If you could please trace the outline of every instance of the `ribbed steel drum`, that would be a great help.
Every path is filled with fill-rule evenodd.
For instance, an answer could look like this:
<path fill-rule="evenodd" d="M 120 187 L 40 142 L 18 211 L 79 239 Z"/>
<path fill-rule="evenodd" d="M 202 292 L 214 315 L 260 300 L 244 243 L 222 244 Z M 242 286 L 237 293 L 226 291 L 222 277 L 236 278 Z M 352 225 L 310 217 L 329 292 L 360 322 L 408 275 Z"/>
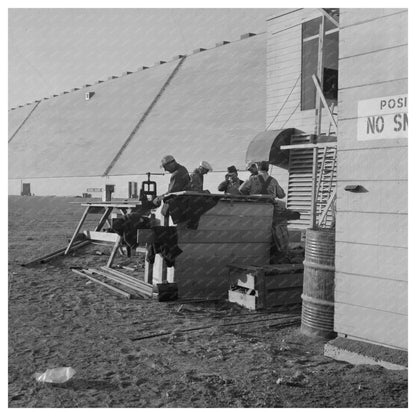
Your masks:
<path fill-rule="evenodd" d="M 329 339 L 335 337 L 334 326 L 334 291 L 335 259 L 335 230 L 331 229 L 307 229 L 306 234 L 304 272 L 302 302 L 302 313 L 301 332 L 307 335 L 321 337 Z"/>

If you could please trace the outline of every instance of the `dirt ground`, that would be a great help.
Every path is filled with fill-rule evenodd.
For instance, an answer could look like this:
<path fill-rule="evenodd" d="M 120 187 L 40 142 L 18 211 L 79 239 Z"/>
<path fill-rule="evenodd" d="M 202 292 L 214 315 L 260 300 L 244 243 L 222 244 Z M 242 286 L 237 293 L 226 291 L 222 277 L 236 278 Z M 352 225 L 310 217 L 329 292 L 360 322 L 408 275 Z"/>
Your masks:
<path fill-rule="evenodd" d="M 76 256 L 70 256 L 33 267 L 20 267 L 21 263 L 65 246 L 82 213 L 79 199 L 48 197 L 9 197 L 9 397 L 9 408 L 34 407 L 96 407 L 124 408 L 129 407 L 250 407 L 408 407 L 408 375 L 406 371 L 390 371 L 378 366 L 353 365 L 323 357 L 324 341 L 311 339 L 299 333 L 299 311 L 252 312 L 226 302 L 184 303 L 180 301 L 161 303 L 154 300 L 124 299 L 72 272 L 71 266 L 97 267 L 104 264 L 108 257 L 96 254 L 97 250 L 109 254 L 108 247 L 90 246 L 79 250 Z M 63 384 L 38 383 L 32 374 L 65 365 L 76 369 L 75 377 Z M 119 256 L 115 263 L 127 260 Z M 209 327 L 201 330 L 189 330 L 198 327 Z M 137 256 L 133 262 L 141 263 Z"/>

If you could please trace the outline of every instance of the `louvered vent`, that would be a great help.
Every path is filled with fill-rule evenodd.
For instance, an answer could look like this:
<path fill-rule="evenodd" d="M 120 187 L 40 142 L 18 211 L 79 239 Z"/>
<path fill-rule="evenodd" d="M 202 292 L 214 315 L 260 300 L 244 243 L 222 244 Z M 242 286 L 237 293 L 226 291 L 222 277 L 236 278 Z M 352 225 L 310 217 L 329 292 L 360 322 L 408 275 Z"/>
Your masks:
<path fill-rule="evenodd" d="M 289 161 L 289 179 L 288 188 L 287 207 L 292 210 L 298 211 L 301 215 L 299 220 L 289 221 L 290 226 L 296 228 L 310 228 L 312 180 L 312 165 L 313 149 L 291 149 Z M 319 218 L 324 209 L 330 194 L 329 192 L 335 188 L 336 184 L 336 148 L 331 148 L 326 149 L 325 165 L 322 174 L 321 185 L 317 193 L 317 218 Z M 301 135 L 293 135 L 291 142 L 292 145 L 309 143 L 309 136 Z M 319 149 L 317 174 L 319 178 L 319 172 L 321 167 L 324 154 L 324 149 Z M 326 222 L 326 226 L 330 226 L 332 219 L 332 210 L 330 210 Z"/>

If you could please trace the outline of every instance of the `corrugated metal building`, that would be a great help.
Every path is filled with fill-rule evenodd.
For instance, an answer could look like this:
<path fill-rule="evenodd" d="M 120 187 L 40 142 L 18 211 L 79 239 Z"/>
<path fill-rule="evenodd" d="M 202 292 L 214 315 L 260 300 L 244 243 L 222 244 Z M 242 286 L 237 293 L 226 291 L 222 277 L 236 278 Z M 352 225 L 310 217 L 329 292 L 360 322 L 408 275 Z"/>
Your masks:
<path fill-rule="evenodd" d="M 29 183 L 31 192 L 37 195 L 80 195 L 89 189 L 103 187 L 104 183 L 115 185 L 114 197 L 127 198 L 129 182 L 146 180 L 145 172 L 163 172 L 159 167 L 161 156 L 172 154 L 191 171 L 203 160 L 208 160 L 217 172 L 207 174 L 205 181 L 206 187 L 213 191 L 224 178 L 227 166 L 233 164 L 243 170 L 245 166 L 245 155 L 248 144 L 257 133 L 264 130 L 266 98 L 266 33 L 255 35 L 247 34 L 233 42 L 220 42 L 209 50 L 198 50 L 184 58 L 179 56 L 169 62 L 156 64 L 152 67 L 109 79 L 14 109 L 9 112 L 9 194 L 20 194 L 24 183 Z M 164 191 L 169 180 L 168 175 L 151 178 L 158 182 L 160 191 Z M 85 93 L 90 93 L 87 101 Z"/>
<path fill-rule="evenodd" d="M 335 276 L 335 330 L 339 335 L 401 349 L 407 349 L 407 227 L 407 41 L 407 9 L 340 9 L 339 14 L 339 30 L 326 20 L 323 58 L 324 72 L 323 89 L 328 102 L 333 102 L 338 122 L 337 147 L 337 196 Z M 311 134 L 314 130 L 314 91 L 308 78 L 316 67 L 317 43 L 317 20 L 321 20 L 322 12 L 318 9 L 286 9 L 268 19 L 267 86 L 267 122 L 272 128 L 291 127 Z M 289 167 L 288 205 L 303 210 L 303 216 L 297 226 L 308 227 L 311 184 L 311 152 L 291 151 L 291 163 Z M 330 90 L 334 75 L 338 77 L 337 95 Z M 323 130 L 328 129 L 328 119 L 323 119 Z"/>

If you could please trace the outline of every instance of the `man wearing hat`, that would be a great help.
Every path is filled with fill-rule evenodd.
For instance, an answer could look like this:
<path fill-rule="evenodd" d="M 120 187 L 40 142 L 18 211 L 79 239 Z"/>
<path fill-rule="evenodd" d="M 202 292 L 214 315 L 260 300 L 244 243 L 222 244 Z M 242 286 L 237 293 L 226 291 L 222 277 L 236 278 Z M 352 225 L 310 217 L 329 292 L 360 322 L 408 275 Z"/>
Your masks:
<path fill-rule="evenodd" d="M 166 193 L 170 193 L 183 191 L 187 190 L 189 185 L 190 179 L 188 171 L 185 167 L 176 162 L 175 158 L 171 155 L 167 155 L 162 158 L 160 167 L 171 174 L 170 182 Z M 164 195 L 156 197 L 153 202 L 157 206 L 159 206 Z"/>
<path fill-rule="evenodd" d="M 238 179 L 238 173 L 236 167 L 233 165 L 227 168 L 227 173 L 225 176 L 225 181 L 221 182 L 218 187 L 218 190 L 225 193 L 232 194 L 240 194 L 239 188 L 240 186 L 243 182 L 239 177 Z"/>
<path fill-rule="evenodd" d="M 250 177 L 256 175 L 258 175 L 258 168 L 256 163 L 252 161 L 248 161 L 246 166 L 246 170 L 250 171 L 251 174 Z"/>
<path fill-rule="evenodd" d="M 209 163 L 205 161 L 201 161 L 199 165 L 190 175 L 190 183 L 188 188 L 190 191 L 201 192 L 203 191 L 203 176 L 208 173 L 212 171 L 212 167 Z"/>
<path fill-rule="evenodd" d="M 279 184 L 277 180 L 268 174 L 269 162 L 263 161 L 258 164 L 259 172 L 257 175 L 252 175 L 239 187 L 239 191 L 243 194 L 249 195 L 258 194 L 271 195 L 275 198 L 281 199 L 285 197 L 285 193 L 283 189 Z"/>

